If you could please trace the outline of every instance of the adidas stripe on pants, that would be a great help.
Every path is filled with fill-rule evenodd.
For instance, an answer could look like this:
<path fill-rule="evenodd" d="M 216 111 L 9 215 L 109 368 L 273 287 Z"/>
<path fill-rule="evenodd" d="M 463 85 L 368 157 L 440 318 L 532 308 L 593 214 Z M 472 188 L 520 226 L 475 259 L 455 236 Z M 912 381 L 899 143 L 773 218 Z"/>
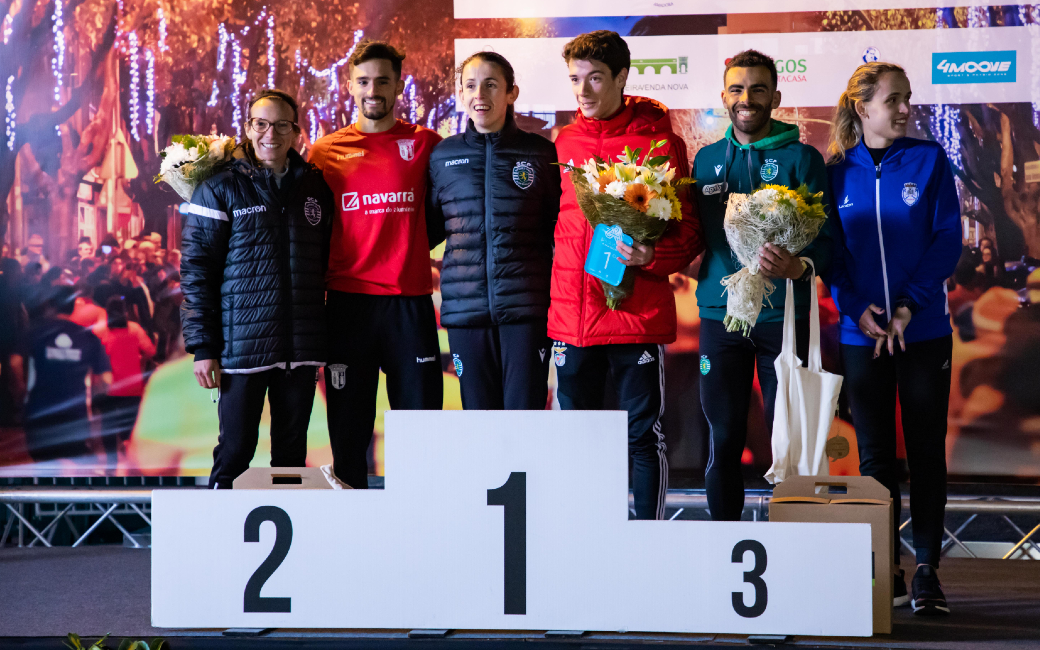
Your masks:
<path fill-rule="evenodd" d="M 632 462 L 631 482 L 637 519 L 664 519 L 668 468 L 662 424 L 664 409 L 664 346 L 653 344 L 620 344 L 580 347 L 555 340 L 552 351 L 558 382 L 557 396 L 562 410 L 599 410 L 603 408 L 606 376 L 609 372 L 616 390 L 619 408 L 628 412 L 629 452 Z"/>

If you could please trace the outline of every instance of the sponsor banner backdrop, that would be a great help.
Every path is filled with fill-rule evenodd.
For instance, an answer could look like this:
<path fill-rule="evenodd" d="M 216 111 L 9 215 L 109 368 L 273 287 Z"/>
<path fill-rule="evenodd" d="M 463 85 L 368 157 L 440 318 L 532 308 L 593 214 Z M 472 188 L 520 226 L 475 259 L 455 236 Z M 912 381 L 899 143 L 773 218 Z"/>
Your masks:
<path fill-rule="evenodd" d="M 626 93 L 653 97 L 672 109 L 707 109 L 721 107 L 721 75 L 728 57 L 744 49 L 754 48 L 775 57 L 779 75 L 778 86 L 783 94 L 782 106 L 804 107 L 833 106 L 845 88 L 850 72 L 867 60 L 885 60 L 904 66 L 911 81 L 915 104 L 934 104 L 1000 102 L 1032 102 L 1040 99 L 1040 80 L 1032 70 L 1031 31 L 1026 26 L 977 29 L 807 33 L 737 34 L 626 37 L 633 58 Z M 474 52 L 487 49 L 499 52 L 512 62 L 521 91 L 517 110 L 529 105 L 552 106 L 557 110 L 577 109 L 561 53 L 569 38 L 459 39 L 455 40 L 456 65 Z"/>
<path fill-rule="evenodd" d="M 978 5 L 976 0 L 907 0 L 900 2 L 893 0 L 741 0 L 737 3 L 732 0 L 604 0 L 594 3 L 571 0 L 531 0 L 524 2 L 489 2 L 485 0 L 454 0 L 455 18 L 525 18 L 572 17 L 727 14 L 737 10 L 741 13 L 768 13 L 802 11 L 826 11 L 910 8 L 964 7 Z"/>

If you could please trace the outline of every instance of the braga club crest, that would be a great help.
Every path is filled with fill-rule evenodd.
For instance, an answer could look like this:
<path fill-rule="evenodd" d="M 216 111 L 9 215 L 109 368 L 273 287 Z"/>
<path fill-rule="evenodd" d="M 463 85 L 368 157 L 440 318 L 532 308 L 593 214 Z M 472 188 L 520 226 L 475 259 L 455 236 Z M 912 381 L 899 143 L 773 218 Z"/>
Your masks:
<path fill-rule="evenodd" d="M 913 206 L 917 201 L 919 197 L 919 191 L 915 183 L 905 183 L 902 192 L 902 199 L 907 206 Z"/>
<path fill-rule="evenodd" d="M 534 179 L 534 172 L 532 164 L 526 161 L 518 161 L 515 165 L 512 171 L 512 178 L 515 184 L 521 189 L 525 190 L 532 186 Z"/>
<path fill-rule="evenodd" d="M 398 145 L 401 158 L 406 161 L 411 161 L 414 157 L 415 153 L 414 149 L 415 141 L 414 139 L 404 139 L 396 141 Z"/>
<path fill-rule="evenodd" d="M 777 176 L 779 171 L 779 167 L 775 159 L 767 159 L 760 169 L 760 174 L 763 181 L 768 182 L 774 180 Z"/>

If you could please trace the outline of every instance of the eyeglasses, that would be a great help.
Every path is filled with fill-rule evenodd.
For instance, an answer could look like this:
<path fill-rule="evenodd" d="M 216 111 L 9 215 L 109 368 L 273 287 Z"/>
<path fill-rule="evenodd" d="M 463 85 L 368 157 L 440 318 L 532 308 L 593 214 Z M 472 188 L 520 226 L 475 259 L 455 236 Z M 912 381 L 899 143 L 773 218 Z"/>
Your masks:
<path fill-rule="evenodd" d="M 283 135 L 288 134 L 298 128 L 298 123 L 287 120 L 281 120 L 273 123 L 264 119 L 256 118 L 250 118 L 247 122 L 250 127 L 256 132 L 262 134 L 268 131 L 273 124 L 276 133 Z"/>

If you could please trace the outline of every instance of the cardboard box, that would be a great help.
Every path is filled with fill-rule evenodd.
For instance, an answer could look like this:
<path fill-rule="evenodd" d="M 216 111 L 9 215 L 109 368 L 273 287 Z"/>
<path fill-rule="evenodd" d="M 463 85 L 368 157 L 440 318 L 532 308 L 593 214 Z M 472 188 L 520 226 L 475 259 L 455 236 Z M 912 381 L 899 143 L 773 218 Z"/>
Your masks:
<path fill-rule="evenodd" d="M 873 601 L 873 628 L 875 633 L 892 633 L 893 576 L 895 569 L 893 558 L 892 504 L 888 490 L 873 478 L 857 476 L 792 476 L 776 486 L 770 503 L 769 521 L 827 523 L 867 523 L 871 525 L 871 544 L 874 568 Z M 826 567 L 821 570 L 837 570 L 839 567 Z"/>
<path fill-rule="evenodd" d="M 233 482 L 233 489 L 333 489 L 325 477 L 320 468 L 312 467 L 288 468 L 255 467 L 248 469 Z"/>

